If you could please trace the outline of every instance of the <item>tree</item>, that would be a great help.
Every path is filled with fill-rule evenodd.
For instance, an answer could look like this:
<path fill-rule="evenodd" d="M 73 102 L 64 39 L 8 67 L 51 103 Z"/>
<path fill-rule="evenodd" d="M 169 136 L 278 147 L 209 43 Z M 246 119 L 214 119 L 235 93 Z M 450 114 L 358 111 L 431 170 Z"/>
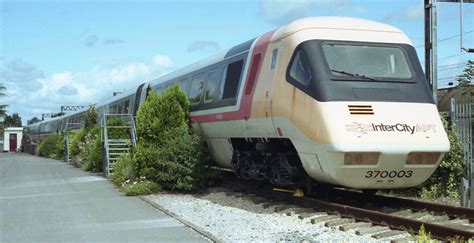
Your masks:
<path fill-rule="evenodd" d="M 9 106 L 5 104 L 0 104 L 0 117 L 4 117 L 6 114 L 6 108 Z M 4 92 L 6 91 L 6 87 L 2 84 L 0 84 L 0 97 L 4 97 L 7 95 Z"/>
<path fill-rule="evenodd" d="M 38 117 L 34 117 L 32 118 L 28 120 L 27 119 L 27 123 L 28 125 L 36 123 L 41 121 Z"/>
<path fill-rule="evenodd" d="M 458 76 L 457 75 L 456 81 L 460 82 L 459 83 L 459 87 L 467 87 L 473 85 L 474 85 L 474 83 L 472 82 L 474 78 L 474 60 L 468 60 L 467 64 L 465 65 L 467 66 L 463 71 L 463 73 Z"/>
<path fill-rule="evenodd" d="M 90 105 L 89 108 L 85 118 L 85 127 L 86 133 L 91 129 L 97 125 L 97 119 L 98 115 L 95 109 L 95 107 L 94 105 Z"/>
<path fill-rule="evenodd" d="M 21 127 L 22 125 L 21 117 L 20 117 L 18 113 L 14 113 L 10 116 L 11 115 L 5 115 L 4 121 L 3 123 L 4 127 Z"/>

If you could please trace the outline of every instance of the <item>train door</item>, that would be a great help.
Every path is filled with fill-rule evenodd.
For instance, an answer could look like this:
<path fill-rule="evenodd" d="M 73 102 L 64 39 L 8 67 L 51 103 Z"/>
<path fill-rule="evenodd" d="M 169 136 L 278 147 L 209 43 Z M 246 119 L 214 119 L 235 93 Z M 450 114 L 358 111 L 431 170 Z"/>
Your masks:
<path fill-rule="evenodd" d="M 9 136 L 9 151 L 12 152 L 16 152 L 17 148 L 17 134 L 15 133 L 11 133 Z"/>

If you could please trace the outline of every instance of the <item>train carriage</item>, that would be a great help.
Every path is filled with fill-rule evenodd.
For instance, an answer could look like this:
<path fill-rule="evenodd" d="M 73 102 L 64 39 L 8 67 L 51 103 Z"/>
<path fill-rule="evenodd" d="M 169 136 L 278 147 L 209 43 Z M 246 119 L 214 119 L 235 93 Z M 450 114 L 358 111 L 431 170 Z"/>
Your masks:
<path fill-rule="evenodd" d="M 361 19 L 338 17 L 313 17 L 299 20 L 236 46 L 224 52 L 144 84 L 99 106 L 99 114 L 119 112 L 135 115 L 139 105 L 145 100 L 148 87 L 158 92 L 176 83 L 186 92 L 191 102 L 191 121 L 202 126 L 215 161 L 218 166 L 231 169 L 242 179 L 268 180 L 277 185 L 295 187 L 310 184 L 314 181 L 361 189 L 400 188 L 414 186 L 424 182 L 434 171 L 449 148 L 449 142 L 441 121 L 427 81 L 424 76 L 412 44 L 403 32 L 389 25 Z"/>

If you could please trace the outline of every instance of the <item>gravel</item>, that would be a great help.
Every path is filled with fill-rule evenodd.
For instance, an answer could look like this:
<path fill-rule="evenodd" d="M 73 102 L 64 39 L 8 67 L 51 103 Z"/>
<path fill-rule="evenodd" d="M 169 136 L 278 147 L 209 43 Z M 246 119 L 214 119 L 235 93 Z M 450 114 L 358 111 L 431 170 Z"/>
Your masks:
<path fill-rule="evenodd" d="M 209 233 L 221 241 L 226 242 L 247 242 L 251 241 L 268 242 L 301 242 L 324 241 L 331 240 L 356 242 L 369 241 L 377 241 L 369 236 L 361 236 L 357 235 L 352 231 L 345 232 L 325 227 L 323 222 L 315 224 L 311 224 L 309 219 L 300 219 L 295 215 L 289 216 L 283 211 L 275 214 L 274 207 L 279 206 L 254 198 L 224 191 L 215 191 L 205 195 L 163 194 L 148 195 L 146 198 L 150 200 L 185 220 L 193 224 L 200 229 Z"/>

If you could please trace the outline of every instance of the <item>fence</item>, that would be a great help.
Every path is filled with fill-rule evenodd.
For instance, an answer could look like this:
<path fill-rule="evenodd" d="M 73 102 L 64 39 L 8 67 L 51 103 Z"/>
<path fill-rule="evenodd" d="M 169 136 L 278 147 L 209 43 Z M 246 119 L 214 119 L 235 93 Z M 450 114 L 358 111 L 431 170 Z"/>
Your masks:
<path fill-rule="evenodd" d="M 466 97 L 459 97 L 451 99 L 451 121 L 454 129 L 459 137 L 461 143 L 464 149 L 464 162 L 467 168 L 467 181 L 464 181 L 463 185 L 462 204 L 464 206 L 474 207 L 474 169 L 473 152 L 474 154 L 473 145 L 473 127 L 474 98 L 470 96 Z"/>

